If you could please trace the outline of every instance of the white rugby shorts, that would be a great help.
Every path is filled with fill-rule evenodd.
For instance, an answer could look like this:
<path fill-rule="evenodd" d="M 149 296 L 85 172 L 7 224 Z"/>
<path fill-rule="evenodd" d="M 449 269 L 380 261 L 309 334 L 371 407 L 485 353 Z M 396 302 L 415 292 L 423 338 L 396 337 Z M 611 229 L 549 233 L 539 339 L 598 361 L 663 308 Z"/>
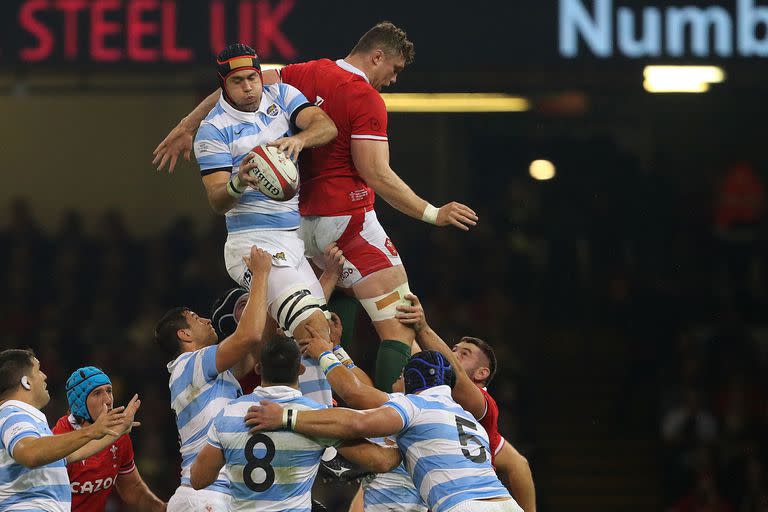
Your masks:
<path fill-rule="evenodd" d="M 338 283 L 339 287 L 350 288 L 365 277 L 377 271 L 401 265 L 402 261 L 397 250 L 378 220 L 375 212 L 371 207 L 367 211 L 363 208 L 350 214 L 337 216 L 314 216 L 302 217 L 299 233 L 304 242 L 307 254 L 318 266 L 322 266 L 322 254 L 328 244 L 335 242 L 343 252 L 346 261 Z"/>
<path fill-rule="evenodd" d="M 169 500 L 167 506 L 167 512 L 228 512 L 230 508 L 231 495 L 203 489 L 197 490 L 187 486 L 179 486 L 174 494 Z"/>

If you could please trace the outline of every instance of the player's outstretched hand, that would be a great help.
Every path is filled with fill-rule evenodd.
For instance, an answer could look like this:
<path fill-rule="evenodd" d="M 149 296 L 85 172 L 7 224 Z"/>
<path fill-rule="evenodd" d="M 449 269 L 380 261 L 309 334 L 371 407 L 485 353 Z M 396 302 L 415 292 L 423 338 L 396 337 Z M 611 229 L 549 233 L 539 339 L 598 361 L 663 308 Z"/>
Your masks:
<path fill-rule="evenodd" d="M 304 326 L 309 335 L 309 337 L 302 338 L 298 343 L 305 349 L 304 353 L 316 360 L 320 359 L 320 355 L 327 351 L 332 351 L 334 346 L 332 342 L 325 338 L 315 329 L 310 325 L 308 324 Z"/>
<path fill-rule="evenodd" d="M 267 430 L 276 430 L 282 428 L 282 423 L 283 407 L 274 402 L 262 400 L 258 406 L 250 406 L 245 417 L 245 424 L 250 427 L 250 433 Z"/>
<path fill-rule="evenodd" d="M 152 164 L 157 166 L 158 171 L 162 170 L 165 165 L 169 162 L 168 172 L 172 173 L 178 160 L 179 156 L 183 154 L 185 159 L 189 162 L 193 143 L 193 138 L 194 130 L 190 131 L 185 125 L 183 119 L 164 139 L 155 149 L 153 153 L 154 158 Z"/>
<path fill-rule="evenodd" d="M 272 256 L 267 252 L 254 245 L 251 248 L 249 256 L 244 256 L 243 260 L 253 276 L 263 275 L 264 276 L 268 275 L 271 269 L 272 263 Z"/>
<path fill-rule="evenodd" d="M 125 407 L 125 419 L 122 425 L 122 433 L 126 434 L 131 432 L 133 428 L 141 426 L 141 422 L 134 421 L 135 416 L 141 404 L 141 400 L 138 397 L 136 393 Z"/>
<path fill-rule="evenodd" d="M 331 318 L 328 320 L 330 332 L 330 339 L 334 346 L 340 344 L 343 331 L 343 326 L 340 317 L 334 312 L 330 312 Z"/>
<path fill-rule="evenodd" d="M 452 225 L 464 231 L 468 231 L 470 227 L 477 225 L 478 217 L 472 209 L 465 205 L 455 202 L 451 202 L 439 208 L 436 223 L 439 226 L 443 226 Z"/>
<path fill-rule="evenodd" d="M 109 410 L 106 404 L 103 404 L 104 410 L 90 427 L 91 431 L 91 438 L 95 440 L 100 439 L 108 435 L 118 437 L 122 432 L 122 426 L 126 416 L 124 411 L 125 407 L 120 407 Z"/>
<path fill-rule="evenodd" d="M 424 329 L 427 325 L 424 310 L 417 296 L 408 293 L 404 298 L 408 300 L 413 304 L 411 306 L 401 305 L 396 308 L 398 312 L 395 316 L 402 324 L 409 326 L 418 332 Z"/>
<path fill-rule="evenodd" d="M 338 275 L 340 275 L 346 260 L 341 249 L 334 242 L 326 246 L 323 253 L 323 258 L 324 270 L 328 272 L 334 272 Z"/>
<path fill-rule="evenodd" d="M 296 136 L 289 137 L 282 137 L 268 144 L 268 146 L 277 147 L 279 151 L 283 152 L 289 158 L 295 162 L 298 158 L 299 154 L 304 147 L 304 141 Z"/>

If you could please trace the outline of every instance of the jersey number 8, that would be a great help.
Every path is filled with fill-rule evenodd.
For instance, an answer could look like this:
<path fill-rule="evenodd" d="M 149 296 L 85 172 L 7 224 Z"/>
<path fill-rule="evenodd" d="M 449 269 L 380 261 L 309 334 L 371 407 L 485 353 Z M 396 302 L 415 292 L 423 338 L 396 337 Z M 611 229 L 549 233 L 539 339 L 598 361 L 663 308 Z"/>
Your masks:
<path fill-rule="evenodd" d="M 275 455 L 275 445 L 271 438 L 262 433 L 258 433 L 249 438 L 244 449 L 245 458 L 248 462 L 244 468 L 243 473 L 244 484 L 250 489 L 256 492 L 261 492 L 265 491 L 271 487 L 275 479 L 275 472 L 270 463 L 273 459 Z M 255 444 L 264 443 L 266 452 L 262 458 L 257 458 L 253 451 Z M 258 468 L 262 469 L 265 474 L 264 480 L 259 483 L 254 482 L 252 476 L 252 472 Z"/>
<path fill-rule="evenodd" d="M 476 436 L 465 432 L 464 428 L 475 430 L 477 430 L 477 425 L 473 422 L 457 416 L 455 417 L 459 441 L 462 447 L 462 453 L 467 459 L 475 463 L 484 463 L 487 459 L 487 453 L 485 448 L 482 444 L 480 439 Z M 469 449 L 465 448 L 468 444 L 470 440 L 478 445 L 480 451 L 476 455 L 472 455 Z"/>

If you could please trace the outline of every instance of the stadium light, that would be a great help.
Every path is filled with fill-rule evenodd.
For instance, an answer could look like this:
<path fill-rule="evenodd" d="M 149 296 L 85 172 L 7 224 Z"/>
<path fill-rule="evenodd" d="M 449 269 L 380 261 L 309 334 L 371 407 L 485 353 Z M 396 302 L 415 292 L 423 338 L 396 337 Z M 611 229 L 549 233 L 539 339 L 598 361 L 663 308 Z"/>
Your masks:
<path fill-rule="evenodd" d="M 541 181 L 549 180 L 555 177 L 556 173 L 556 169 L 554 165 L 550 160 L 538 159 L 531 162 L 529 169 L 530 176 L 535 179 Z"/>
<path fill-rule="evenodd" d="M 722 68 L 715 66 L 646 66 L 643 73 L 645 90 L 652 93 L 670 93 L 674 92 L 687 93 L 703 93 L 709 90 L 710 84 L 723 82 L 725 78 L 725 73 Z"/>
<path fill-rule="evenodd" d="M 385 93 L 381 95 L 385 102 L 389 112 L 440 112 L 444 113 L 453 112 L 523 112 L 529 110 L 530 106 L 529 102 L 526 98 L 497 93 Z"/>

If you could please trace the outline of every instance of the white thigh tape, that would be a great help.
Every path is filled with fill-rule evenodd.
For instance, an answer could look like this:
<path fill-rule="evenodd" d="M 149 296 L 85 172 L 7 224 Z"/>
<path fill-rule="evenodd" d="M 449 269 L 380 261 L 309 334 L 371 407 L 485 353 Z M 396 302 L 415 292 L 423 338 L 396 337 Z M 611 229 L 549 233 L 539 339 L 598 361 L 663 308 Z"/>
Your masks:
<path fill-rule="evenodd" d="M 404 305 L 411 305 L 411 302 L 405 299 L 406 295 L 411 293 L 407 282 L 397 287 L 391 292 L 376 297 L 364 299 L 358 299 L 368 314 L 372 321 L 380 321 L 393 318 L 397 313 L 397 306 Z"/>
<path fill-rule="evenodd" d="M 328 317 L 327 306 L 324 300 L 313 296 L 307 288 L 290 288 L 280 297 L 271 303 L 270 308 L 271 316 L 275 319 L 288 336 L 293 336 L 293 332 L 300 323 L 311 316 L 316 311 L 321 311 Z"/>

